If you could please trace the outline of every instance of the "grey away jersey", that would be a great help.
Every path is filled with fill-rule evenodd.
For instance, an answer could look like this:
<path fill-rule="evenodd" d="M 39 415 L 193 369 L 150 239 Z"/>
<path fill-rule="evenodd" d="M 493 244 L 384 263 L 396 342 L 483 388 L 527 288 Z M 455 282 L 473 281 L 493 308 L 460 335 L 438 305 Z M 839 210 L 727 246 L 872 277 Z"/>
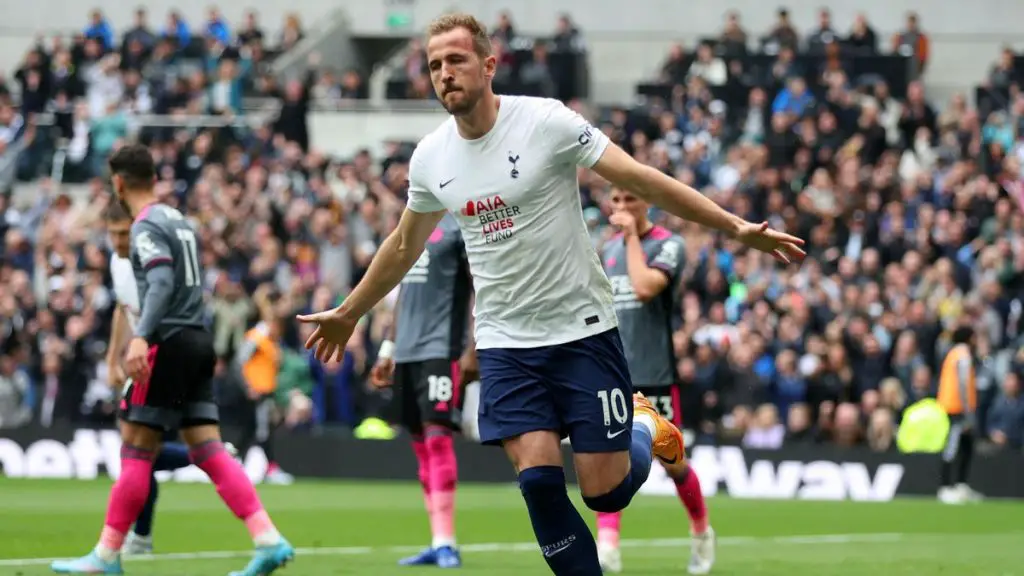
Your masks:
<path fill-rule="evenodd" d="M 146 272 L 157 266 L 169 266 L 173 269 L 174 288 L 167 310 L 156 331 L 156 341 L 164 340 L 185 327 L 203 328 L 205 313 L 203 286 L 204 277 L 199 260 L 200 248 L 197 236 L 192 226 L 178 210 L 163 204 L 151 204 L 142 211 L 132 225 L 130 257 L 139 292 L 139 300 L 144 307 L 147 289 Z"/>
<path fill-rule="evenodd" d="M 424 252 L 402 281 L 399 295 L 394 360 L 399 363 L 415 362 L 432 359 L 455 359 L 460 356 L 465 345 L 471 282 L 461 231 L 451 214 L 445 216 L 430 236 Z"/>
<path fill-rule="evenodd" d="M 684 264 L 685 255 L 682 238 L 659 226 L 655 226 L 640 238 L 648 266 L 661 270 L 669 277 L 669 284 L 658 296 L 645 303 L 637 299 L 628 273 L 626 243 L 621 235 L 610 240 L 603 249 L 602 260 L 613 289 L 613 302 L 632 381 L 637 386 L 672 385 L 676 380 L 676 361 L 672 339 L 672 317 L 679 299 L 678 288 Z"/>

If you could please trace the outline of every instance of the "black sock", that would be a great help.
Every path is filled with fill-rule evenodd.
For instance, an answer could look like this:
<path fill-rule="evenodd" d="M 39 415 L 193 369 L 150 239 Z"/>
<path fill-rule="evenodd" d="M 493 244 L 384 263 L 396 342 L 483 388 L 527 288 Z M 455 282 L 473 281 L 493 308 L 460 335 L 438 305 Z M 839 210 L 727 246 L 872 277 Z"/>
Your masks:
<path fill-rule="evenodd" d="M 601 576 L 602 572 L 597 555 L 596 543 L 589 528 L 573 505 L 567 494 L 563 469 L 556 466 L 543 466 L 525 469 L 519 473 L 519 484 L 528 509 L 532 525 L 546 562 L 555 576 Z"/>

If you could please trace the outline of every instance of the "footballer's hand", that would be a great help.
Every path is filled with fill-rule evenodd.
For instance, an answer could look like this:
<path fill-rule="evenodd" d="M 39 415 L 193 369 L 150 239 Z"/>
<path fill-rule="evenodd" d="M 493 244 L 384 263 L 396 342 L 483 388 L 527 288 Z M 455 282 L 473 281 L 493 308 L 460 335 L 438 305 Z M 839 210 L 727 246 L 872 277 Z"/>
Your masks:
<path fill-rule="evenodd" d="M 136 382 L 146 382 L 149 376 L 150 368 L 148 359 L 150 346 L 144 338 L 136 337 L 130 341 L 124 363 L 127 374 Z"/>
<path fill-rule="evenodd" d="M 314 356 L 322 362 L 327 362 L 335 358 L 340 362 L 344 358 L 345 347 L 354 332 L 357 321 L 345 317 L 338 308 L 307 315 L 298 315 L 297 320 L 303 323 L 316 324 L 315 329 L 305 343 L 305 348 L 314 351 Z"/>
<path fill-rule="evenodd" d="M 639 236 L 638 232 L 636 220 L 630 213 L 623 211 L 615 211 L 609 218 L 609 222 L 627 236 Z"/>
<path fill-rule="evenodd" d="M 735 238 L 747 246 L 772 255 L 777 261 L 788 264 L 794 261 L 802 260 L 806 255 L 803 249 L 804 240 L 788 234 L 770 228 L 768 222 L 756 223 L 747 222 L 742 226 Z"/>
<path fill-rule="evenodd" d="M 110 359 L 108 362 L 108 385 L 114 389 L 119 390 L 123 387 L 127 380 L 127 376 L 120 362 L 115 359 Z"/>
<path fill-rule="evenodd" d="M 371 370 L 370 380 L 372 385 L 377 388 L 383 388 L 391 385 L 391 381 L 394 373 L 395 365 L 393 359 L 378 359 L 376 363 Z"/>
<path fill-rule="evenodd" d="M 460 385 L 464 387 L 470 383 L 479 380 L 480 376 L 478 358 L 475 349 L 467 349 L 462 355 L 458 362 L 460 381 Z"/>

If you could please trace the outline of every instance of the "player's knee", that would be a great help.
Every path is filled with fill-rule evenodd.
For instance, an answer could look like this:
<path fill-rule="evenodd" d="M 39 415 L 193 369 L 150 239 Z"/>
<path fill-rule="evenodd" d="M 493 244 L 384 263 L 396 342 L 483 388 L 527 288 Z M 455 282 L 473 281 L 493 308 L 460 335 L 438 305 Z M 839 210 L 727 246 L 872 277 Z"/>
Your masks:
<path fill-rule="evenodd" d="M 609 513 L 619 512 L 627 507 L 630 503 L 635 492 L 631 480 L 628 475 L 619 482 L 619 484 L 607 492 L 596 496 L 588 496 L 584 494 L 583 499 L 588 508 L 596 512 Z"/>
<path fill-rule="evenodd" d="M 131 422 L 123 422 L 121 428 L 122 444 L 134 447 L 143 450 L 155 453 L 159 447 L 161 439 L 161 432 L 153 428 L 144 425 Z"/>
<path fill-rule="evenodd" d="M 519 473 L 518 477 L 520 489 L 528 507 L 547 507 L 563 500 L 568 500 L 563 469 L 559 466 L 537 466 L 523 469 Z"/>

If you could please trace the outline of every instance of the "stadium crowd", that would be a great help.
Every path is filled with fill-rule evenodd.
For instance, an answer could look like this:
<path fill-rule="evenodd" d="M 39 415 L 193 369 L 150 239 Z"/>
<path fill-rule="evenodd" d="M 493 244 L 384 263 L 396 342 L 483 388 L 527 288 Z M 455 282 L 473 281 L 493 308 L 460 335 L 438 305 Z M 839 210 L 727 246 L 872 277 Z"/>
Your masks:
<path fill-rule="evenodd" d="M 1024 97 L 1016 91 L 981 117 L 961 95 L 942 105 L 930 100 L 920 79 L 895 88 L 874 77 L 852 77 L 848 63 L 861 50 L 877 50 L 875 35 L 866 19 L 858 19 L 848 37 L 838 33 L 824 10 L 818 28 L 800 36 L 783 10 L 778 26 L 763 37 L 762 50 L 779 56 L 769 75 L 746 74 L 736 66 L 731 46 L 748 46 L 738 15 L 731 14 L 719 42 L 703 43 L 691 63 L 681 45 L 673 48 L 657 81 L 668 88 L 669 99 L 649 98 L 632 107 L 592 109 L 578 99 L 570 102 L 635 157 L 683 180 L 749 220 L 763 219 L 807 239 L 809 256 L 802 265 L 783 266 L 655 210 L 654 220 L 683 236 L 688 252 L 675 340 L 686 422 L 701 442 L 734 441 L 750 447 L 775 448 L 785 443 L 834 443 L 894 451 L 894 435 L 905 406 L 935 393 L 938 369 L 955 327 L 975 326 L 984 434 L 991 443 L 1020 449 L 1024 443 L 1024 406 L 1019 381 L 1024 372 L 1024 178 Z M 194 218 L 203 240 L 212 325 L 216 331 L 225 413 L 251 400 L 232 361 L 255 321 L 267 322 L 282 358 L 275 389 L 279 412 L 289 426 L 357 425 L 380 412 L 386 399 L 363 383 L 390 312 L 386 302 L 360 326 L 343 363 L 322 368 L 299 349 L 304 330 L 290 320 L 297 311 L 324 308 L 346 295 L 403 209 L 411 144 L 394 143 L 385 157 L 328 158 L 308 146 L 302 129 L 283 129 L 280 122 L 251 130 L 142 131 L 159 163 L 159 194 Z M 101 213 L 111 197 L 100 175 L 104 156 L 129 134 L 94 123 L 88 135 L 90 201 L 76 205 L 53 180 L 42 179 L 35 204 L 21 210 L 0 196 L 0 429 L 35 421 L 109 422 L 114 411 L 104 363 L 112 300 Z M 128 32 L 125 53 L 99 58 L 112 44 L 100 16 L 83 35 L 82 53 L 121 80 L 117 90 L 94 85 L 75 93 L 57 80 L 62 62 L 78 53 L 61 47 L 29 57 L 22 74 L 22 116 L 61 106 L 87 114 L 142 106 L 142 86 L 167 75 L 154 55 L 140 65 L 129 56 L 141 41 Z M 580 171 L 581 195 L 596 249 L 612 236 L 608 187 L 592 173 Z M 178 78 L 160 88 L 149 109 L 164 113 L 189 106 L 206 78 L 200 72 L 194 85 Z M 915 59 L 915 76 L 926 71 L 928 38 L 913 15 L 892 48 Z M 793 51 L 827 54 L 822 70 L 796 70 Z M 732 83 L 744 87 L 745 101 L 729 105 L 714 96 L 712 87 Z M 181 35 L 156 33 L 154 53 L 177 50 Z M 208 46 L 223 45 L 228 33 L 210 21 Z M 511 18 L 495 31 L 495 45 L 510 42 Z M 222 105 L 211 86 L 203 105 L 208 111 Z M 0 104 L 0 124 L 10 124 L 17 111 Z M 46 85 L 46 99 L 32 100 L 33 86 Z M 407 74 L 423 73 L 413 55 Z M 303 106 L 291 110 L 303 122 Z"/>

